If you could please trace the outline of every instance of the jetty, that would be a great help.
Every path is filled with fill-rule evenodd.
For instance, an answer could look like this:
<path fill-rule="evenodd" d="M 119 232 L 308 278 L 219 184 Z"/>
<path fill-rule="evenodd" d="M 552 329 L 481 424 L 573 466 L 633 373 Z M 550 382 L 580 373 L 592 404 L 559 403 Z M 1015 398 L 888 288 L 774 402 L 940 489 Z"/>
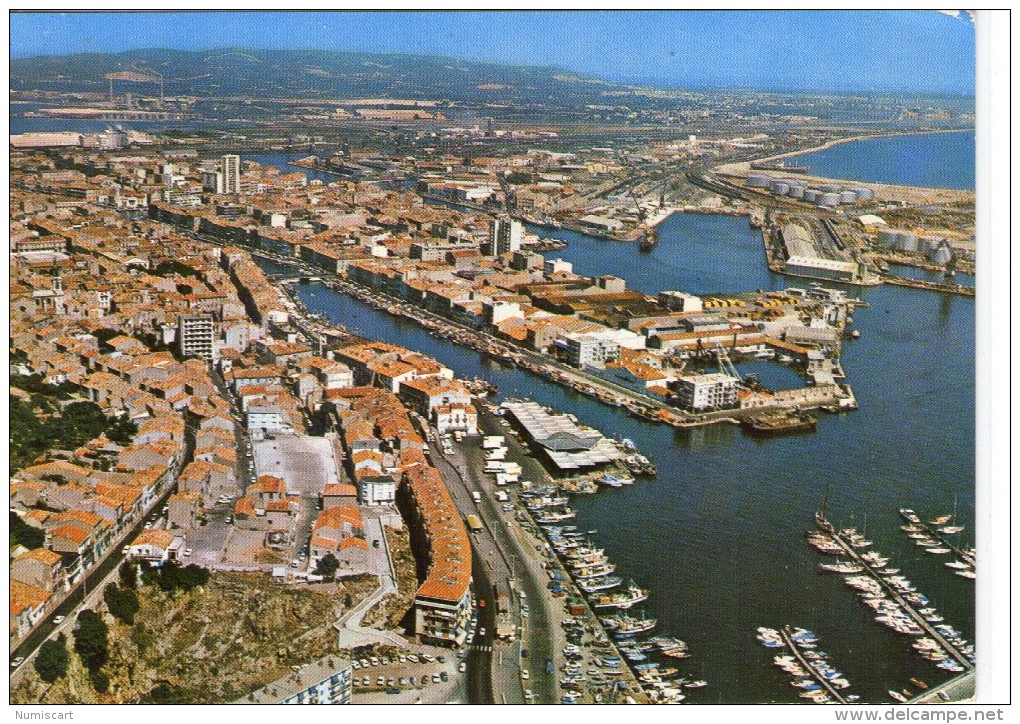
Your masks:
<path fill-rule="evenodd" d="M 839 692 L 816 668 L 813 663 L 806 658 L 791 637 L 791 627 L 785 624 L 780 630 L 780 634 L 786 645 L 799 662 L 811 675 L 815 679 L 826 689 L 827 693 L 835 699 L 839 704 L 846 704 L 849 702 Z"/>
<path fill-rule="evenodd" d="M 969 672 L 975 668 L 968 657 L 952 644 L 926 619 L 919 613 L 911 603 L 907 601 L 899 590 L 894 587 L 877 571 L 873 565 L 862 557 L 853 546 L 841 536 L 835 526 L 820 513 L 816 517 L 817 526 L 840 546 L 853 562 L 860 565 L 863 572 L 877 582 L 892 600 L 896 602 L 918 626 L 962 666 Z"/>

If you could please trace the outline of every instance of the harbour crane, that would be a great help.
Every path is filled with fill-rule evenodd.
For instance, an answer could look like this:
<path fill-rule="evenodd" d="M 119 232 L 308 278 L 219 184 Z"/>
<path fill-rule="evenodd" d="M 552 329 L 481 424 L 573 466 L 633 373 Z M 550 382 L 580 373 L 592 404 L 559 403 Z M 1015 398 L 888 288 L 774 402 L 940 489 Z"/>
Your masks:
<path fill-rule="evenodd" d="M 496 175 L 504 195 L 504 204 L 506 212 L 511 215 L 516 209 L 516 195 L 508 182 L 504 171 L 498 171 Z"/>
<path fill-rule="evenodd" d="M 743 381 L 739 373 L 734 366 L 721 342 L 716 341 L 715 344 L 720 373 L 726 375 L 736 378 L 739 381 Z"/>

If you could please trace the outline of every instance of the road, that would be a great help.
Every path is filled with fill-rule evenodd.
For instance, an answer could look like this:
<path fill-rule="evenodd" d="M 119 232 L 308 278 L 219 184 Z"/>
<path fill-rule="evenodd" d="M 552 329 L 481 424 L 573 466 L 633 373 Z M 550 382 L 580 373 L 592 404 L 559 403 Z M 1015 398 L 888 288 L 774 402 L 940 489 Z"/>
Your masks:
<path fill-rule="evenodd" d="M 39 623 L 17 647 L 11 650 L 11 658 L 24 657 L 25 661 L 18 669 L 11 669 L 11 676 L 28 664 L 41 645 L 66 623 L 59 625 L 53 623 L 53 617 L 62 616 L 69 619 L 78 607 L 93 590 L 117 567 L 124 561 L 125 557 L 121 551 L 123 542 L 133 540 L 144 528 L 147 515 L 154 510 L 159 511 L 176 488 L 176 481 L 153 504 L 128 532 L 112 544 L 105 558 L 87 574 L 82 582 L 48 615 L 47 619 Z"/>
<path fill-rule="evenodd" d="M 520 597 L 506 585 L 501 585 L 501 590 L 508 594 L 511 620 L 523 634 L 512 644 L 499 644 L 492 677 L 498 682 L 497 698 L 507 692 L 507 702 L 514 703 L 515 696 L 524 701 L 524 688 L 531 688 L 537 703 L 558 703 L 557 675 L 545 673 L 546 659 L 558 660 L 562 646 L 556 644 L 563 636 L 549 592 L 544 587 L 545 579 L 541 557 L 531 546 L 527 537 L 512 519 L 513 513 L 503 513 L 494 495 L 495 489 L 482 473 L 484 456 L 478 438 L 468 438 L 462 443 L 454 445 L 454 454 L 444 457 L 437 452 L 433 454 L 433 462 L 448 481 L 450 490 L 462 514 L 478 513 L 485 525 L 483 531 L 472 535 L 472 544 L 488 556 L 492 569 L 500 571 L 504 581 L 513 580 L 516 590 L 523 590 L 530 615 L 523 617 Z M 481 492 L 481 502 L 476 505 L 470 496 L 473 491 Z M 529 679 L 524 683 L 520 678 L 520 669 L 529 670 Z"/>

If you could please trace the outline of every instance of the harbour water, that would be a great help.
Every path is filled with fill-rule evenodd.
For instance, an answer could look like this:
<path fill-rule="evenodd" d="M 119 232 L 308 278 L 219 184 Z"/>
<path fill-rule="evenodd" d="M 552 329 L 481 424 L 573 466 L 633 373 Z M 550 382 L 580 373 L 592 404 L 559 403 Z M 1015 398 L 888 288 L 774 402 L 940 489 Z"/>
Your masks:
<path fill-rule="evenodd" d="M 579 527 L 599 530 L 597 540 L 624 574 L 652 590 L 644 611 L 659 618 L 658 633 L 681 637 L 691 645 L 691 657 L 680 668 L 711 683 L 691 697 L 692 702 L 796 701 L 797 697 L 753 635 L 757 626 L 789 623 L 814 629 L 864 701 L 887 702 L 887 689 L 910 687 L 910 676 L 933 684 L 949 677 L 912 653 L 908 639 L 878 625 L 838 576 L 817 573 L 818 554 L 803 541 L 816 509 L 827 499 L 829 517 L 840 525 L 864 527 L 868 538 L 928 596 L 949 622 L 974 640 L 974 584 L 945 569 L 940 556 L 925 555 L 899 531 L 898 507 L 911 507 L 928 516 L 951 512 L 956 499 L 965 543 L 974 542 L 974 299 L 905 288 L 879 287 L 859 292 L 872 305 L 853 314 L 862 338 L 846 343 L 843 361 L 861 406 L 858 412 L 822 418 L 816 434 L 758 441 L 724 425 L 683 431 L 654 425 L 430 335 L 413 323 L 392 317 L 314 282 L 297 288 L 307 306 L 361 333 L 431 354 L 464 377 L 483 377 L 499 385 L 499 396 L 526 396 L 569 413 L 607 433 L 632 439 L 660 470 L 657 479 L 576 499 Z M 674 288 L 713 291 L 784 287 L 784 283 L 765 269 L 760 238 L 738 217 L 675 215 L 661 227 L 660 243 L 653 254 L 643 255 L 634 247 L 571 234 L 569 251 L 582 273 L 623 273 L 645 292 Z M 711 224 L 719 241 L 710 245 L 692 231 Z"/>
<path fill-rule="evenodd" d="M 883 137 L 841 144 L 820 151 L 798 155 L 787 162 L 809 165 L 811 175 L 865 182 L 937 188 L 975 190 L 975 135 L 974 131 L 955 132 Z"/>

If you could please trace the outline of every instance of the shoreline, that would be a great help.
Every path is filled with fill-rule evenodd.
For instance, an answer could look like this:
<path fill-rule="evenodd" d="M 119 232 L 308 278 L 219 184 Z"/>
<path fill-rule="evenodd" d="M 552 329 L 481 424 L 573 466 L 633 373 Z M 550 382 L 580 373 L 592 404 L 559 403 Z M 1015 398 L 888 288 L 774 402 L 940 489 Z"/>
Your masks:
<path fill-rule="evenodd" d="M 833 139 L 815 147 L 762 157 L 739 162 L 724 164 L 712 168 L 711 173 L 727 176 L 745 177 L 755 170 L 751 169 L 751 163 L 762 163 L 801 156 L 830 149 L 843 144 L 880 138 L 973 132 L 973 129 L 948 129 L 913 132 L 876 133 Z M 797 174 L 798 178 L 821 183 L 836 183 L 846 186 L 863 186 L 883 193 L 893 201 L 896 194 L 904 194 L 908 195 L 920 193 L 939 194 L 946 197 L 934 201 L 951 203 L 976 199 L 976 191 L 969 189 L 956 189 L 863 181 L 814 175 L 809 174 Z M 770 172 L 782 174 L 783 168 L 777 168 Z"/>

